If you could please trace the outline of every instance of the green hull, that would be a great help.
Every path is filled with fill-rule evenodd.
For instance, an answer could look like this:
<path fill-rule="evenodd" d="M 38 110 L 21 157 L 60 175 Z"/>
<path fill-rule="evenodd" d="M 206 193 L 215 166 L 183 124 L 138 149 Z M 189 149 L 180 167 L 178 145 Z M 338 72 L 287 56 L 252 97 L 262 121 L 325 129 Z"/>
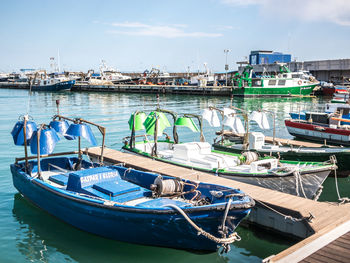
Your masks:
<path fill-rule="evenodd" d="M 313 84 L 313 85 L 302 86 L 286 87 L 257 87 L 259 86 L 253 87 L 245 87 L 241 88 L 235 87 L 232 90 L 232 94 L 235 96 L 294 96 L 301 96 L 310 95 L 317 84 Z"/>
<path fill-rule="evenodd" d="M 346 104 L 348 102 L 344 100 L 331 100 L 331 103 Z"/>
<path fill-rule="evenodd" d="M 350 151 L 340 151 L 332 154 L 328 153 L 312 152 L 301 152 L 289 151 L 287 152 L 281 152 L 277 153 L 271 152 L 272 156 L 279 158 L 282 160 L 290 160 L 304 162 L 322 162 L 329 161 L 330 155 L 336 155 L 338 169 L 337 170 L 338 175 L 343 176 L 350 176 Z M 223 151 L 233 153 L 241 154 L 242 152 L 241 150 L 218 144 L 213 144 L 214 149 L 219 151 Z M 270 152 L 265 151 L 261 151 L 255 150 L 260 156 L 270 155 Z"/>

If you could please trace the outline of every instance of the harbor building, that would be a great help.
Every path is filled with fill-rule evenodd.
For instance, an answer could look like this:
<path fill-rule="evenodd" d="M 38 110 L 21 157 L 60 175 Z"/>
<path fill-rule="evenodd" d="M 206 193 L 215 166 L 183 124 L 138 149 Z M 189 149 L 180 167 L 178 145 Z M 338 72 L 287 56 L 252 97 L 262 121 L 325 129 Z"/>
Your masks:
<path fill-rule="evenodd" d="M 291 55 L 289 54 L 284 54 L 280 52 L 269 51 L 263 50 L 259 50 L 255 51 L 251 51 L 251 52 L 249 56 L 249 63 L 252 65 L 268 64 L 272 64 L 278 62 L 283 63 L 287 63 L 291 62 Z"/>

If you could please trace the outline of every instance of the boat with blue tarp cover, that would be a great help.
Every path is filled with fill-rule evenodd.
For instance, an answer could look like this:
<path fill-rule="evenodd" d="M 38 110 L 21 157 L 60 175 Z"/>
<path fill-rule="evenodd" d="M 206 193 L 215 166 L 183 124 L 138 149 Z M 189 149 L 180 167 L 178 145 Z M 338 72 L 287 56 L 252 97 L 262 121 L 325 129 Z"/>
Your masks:
<path fill-rule="evenodd" d="M 71 89 L 75 83 L 75 80 L 63 79 L 65 80 L 61 79 L 50 78 L 48 79 L 39 80 L 39 81 L 32 85 L 31 90 L 34 91 L 60 91 L 71 90 Z"/>
<path fill-rule="evenodd" d="M 82 230 L 108 238 L 133 243 L 193 250 L 214 251 L 221 245 L 227 252 L 230 243 L 240 239 L 235 230 L 242 219 L 247 216 L 254 205 L 254 200 L 239 190 L 228 187 L 185 180 L 177 178 L 165 177 L 153 173 L 140 171 L 116 165 L 103 166 L 103 155 L 105 132 L 105 128 L 82 119 L 71 119 L 56 114 L 50 126 L 44 125 L 37 126 L 25 116 L 16 124 L 12 132 L 15 144 L 24 146 L 25 152 L 25 158 L 17 158 L 15 163 L 11 165 L 14 187 L 27 199 L 44 210 L 65 222 Z M 85 138 L 90 142 L 95 143 L 94 137 L 87 124 L 95 125 L 103 135 L 102 152 L 98 163 L 92 163 L 80 148 L 80 139 Z M 66 153 L 52 153 L 54 146 L 60 139 L 57 132 L 70 139 L 79 139 L 79 147 L 78 151 Z M 26 145 L 30 145 L 31 152 L 37 156 L 28 156 Z M 68 127 L 66 122 L 73 122 Z"/>

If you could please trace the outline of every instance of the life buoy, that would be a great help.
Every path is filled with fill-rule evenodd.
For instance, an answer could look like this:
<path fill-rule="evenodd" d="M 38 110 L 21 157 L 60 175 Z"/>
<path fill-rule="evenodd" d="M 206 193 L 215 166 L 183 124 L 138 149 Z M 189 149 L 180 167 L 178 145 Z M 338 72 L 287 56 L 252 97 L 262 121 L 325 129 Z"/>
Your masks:
<path fill-rule="evenodd" d="M 302 81 L 300 79 L 298 82 L 298 85 L 301 85 L 302 83 Z"/>

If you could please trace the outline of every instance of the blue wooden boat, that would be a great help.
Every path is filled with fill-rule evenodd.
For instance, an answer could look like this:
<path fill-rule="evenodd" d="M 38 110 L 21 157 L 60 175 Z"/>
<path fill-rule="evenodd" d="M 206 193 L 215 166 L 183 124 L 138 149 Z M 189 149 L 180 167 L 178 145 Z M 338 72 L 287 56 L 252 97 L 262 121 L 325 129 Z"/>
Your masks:
<path fill-rule="evenodd" d="M 72 86 L 75 84 L 75 80 L 63 80 L 52 78 L 51 79 L 47 79 L 41 80 L 37 83 L 33 85 L 32 84 L 31 90 L 34 91 L 50 91 L 54 92 L 67 90 L 71 90 Z"/>
<path fill-rule="evenodd" d="M 86 160 L 79 146 L 78 157 L 61 155 L 57 153 L 52 154 L 53 147 L 59 139 L 55 133 L 56 129 L 71 139 L 83 137 L 94 143 L 91 130 L 86 128 L 86 123 L 91 123 L 78 118 L 65 131 L 65 121 L 70 119 L 57 115 L 48 127 L 42 125 L 38 128 L 26 117 L 17 123 L 12 133 L 16 145 L 24 145 L 26 157 L 17 159 L 11 166 L 14 187 L 28 200 L 49 213 L 67 223 L 82 230 L 108 238 L 133 243 L 193 250 L 215 251 L 220 245 L 229 250 L 229 244 L 241 238 L 234 231 L 242 219 L 249 214 L 250 210 L 254 205 L 254 201 L 248 196 L 239 190 L 223 186 L 189 181 L 176 178 L 165 177 L 152 173 L 140 171 L 116 165 L 108 166 Z M 32 153 L 37 153 L 37 156 L 28 157 L 26 149 L 29 143 Z M 102 126 L 98 126 L 104 138 L 105 130 Z M 103 161 L 103 143 L 100 161 Z"/>

